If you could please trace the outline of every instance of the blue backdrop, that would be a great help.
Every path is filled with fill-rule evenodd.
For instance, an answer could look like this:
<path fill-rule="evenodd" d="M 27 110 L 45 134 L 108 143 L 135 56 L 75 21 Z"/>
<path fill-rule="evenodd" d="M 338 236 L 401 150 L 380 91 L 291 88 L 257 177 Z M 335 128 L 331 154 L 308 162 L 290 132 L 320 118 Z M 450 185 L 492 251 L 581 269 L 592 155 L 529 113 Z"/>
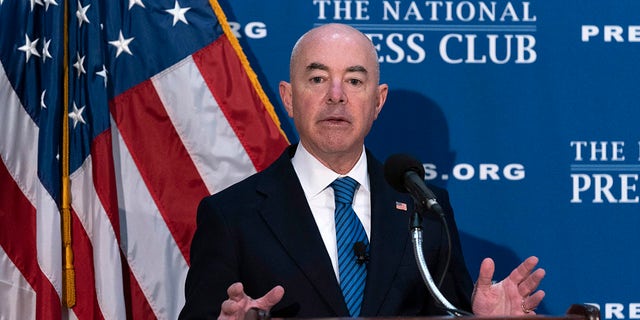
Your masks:
<path fill-rule="evenodd" d="M 233 0 L 225 9 L 253 67 L 276 108 L 292 142 L 298 139 L 277 95 L 279 80 L 288 80 L 288 55 L 298 36 L 315 25 L 336 22 L 350 24 L 366 33 L 377 45 L 381 59 L 382 81 L 391 85 L 389 98 L 366 143 L 381 160 L 396 152 L 412 153 L 425 163 L 427 179 L 450 190 L 469 270 L 475 278 L 481 259 L 488 256 L 495 258 L 500 279 L 528 255 L 537 255 L 548 274 L 541 288 L 548 292 L 539 313 L 563 314 L 571 303 L 597 303 L 605 319 L 640 318 L 640 259 L 636 249 L 640 239 L 640 194 L 638 176 L 640 169 L 640 87 L 637 80 L 640 69 L 640 1 L 576 1 L 381 1 L 277 0 L 265 1 Z"/>

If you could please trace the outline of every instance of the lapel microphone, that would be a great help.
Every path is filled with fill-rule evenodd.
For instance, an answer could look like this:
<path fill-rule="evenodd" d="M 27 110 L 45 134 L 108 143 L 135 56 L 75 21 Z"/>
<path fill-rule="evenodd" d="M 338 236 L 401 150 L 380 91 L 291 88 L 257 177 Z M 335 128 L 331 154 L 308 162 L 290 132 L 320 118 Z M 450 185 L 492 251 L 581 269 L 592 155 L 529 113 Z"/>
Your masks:
<path fill-rule="evenodd" d="M 364 263 L 368 263 L 369 261 L 369 255 L 367 251 L 366 246 L 363 241 L 359 241 L 354 244 L 353 248 L 354 254 L 356 257 L 356 262 L 358 265 L 362 265 Z"/>

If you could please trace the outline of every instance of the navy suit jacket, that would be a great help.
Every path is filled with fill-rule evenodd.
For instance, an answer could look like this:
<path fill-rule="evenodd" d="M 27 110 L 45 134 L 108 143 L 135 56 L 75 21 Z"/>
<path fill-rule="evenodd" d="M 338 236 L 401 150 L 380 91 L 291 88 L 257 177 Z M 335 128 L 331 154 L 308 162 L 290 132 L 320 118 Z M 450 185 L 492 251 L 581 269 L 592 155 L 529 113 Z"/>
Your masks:
<path fill-rule="evenodd" d="M 284 298 L 270 310 L 273 317 L 348 317 L 348 312 L 328 254 L 290 160 L 296 150 L 293 144 L 270 167 L 214 195 L 204 198 L 198 207 L 197 228 L 191 246 L 191 263 L 186 282 L 186 303 L 180 315 L 180 319 L 206 318 L 217 319 L 222 302 L 227 299 L 226 289 L 234 282 L 242 282 L 246 293 L 253 298 L 261 297 L 276 285 L 282 285 L 285 290 Z M 435 304 L 422 279 L 415 261 L 409 229 L 409 220 L 414 204 L 407 194 L 396 192 L 384 180 L 382 164 L 367 152 L 367 157 L 371 191 L 371 214 L 370 257 L 361 316 L 408 316 L 444 314 Z M 452 258 L 441 291 L 450 302 L 460 309 L 470 310 L 470 297 L 473 285 L 465 265 L 457 231 L 447 193 L 441 189 L 434 189 L 440 203 L 447 214 L 448 223 L 453 239 Z M 440 219 L 426 215 L 424 219 L 424 253 L 432 275 L 437 282 L 442 271 L 447 250 L 447 242 Z M 395 208 L 397 202 L 408 204 L 406 211 Z"/>

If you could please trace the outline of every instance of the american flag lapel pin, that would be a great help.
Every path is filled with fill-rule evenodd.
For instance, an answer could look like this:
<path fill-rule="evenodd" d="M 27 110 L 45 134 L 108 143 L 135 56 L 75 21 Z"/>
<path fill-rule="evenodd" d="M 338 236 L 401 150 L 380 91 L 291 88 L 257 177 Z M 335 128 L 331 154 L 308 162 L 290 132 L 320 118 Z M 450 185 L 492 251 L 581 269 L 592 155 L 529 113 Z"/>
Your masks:
<path fill-rule="evenodd" d="M 404 211 L 407 211 L 407 204 L 405 203 L 396 201 L 395 204 L 396 209 Z"/>

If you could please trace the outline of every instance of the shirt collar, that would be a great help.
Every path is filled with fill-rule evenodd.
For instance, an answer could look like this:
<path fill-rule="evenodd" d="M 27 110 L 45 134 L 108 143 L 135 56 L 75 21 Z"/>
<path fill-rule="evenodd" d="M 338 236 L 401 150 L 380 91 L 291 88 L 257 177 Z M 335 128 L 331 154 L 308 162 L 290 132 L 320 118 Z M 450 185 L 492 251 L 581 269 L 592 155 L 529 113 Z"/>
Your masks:
<path fill-rule="evenodd" d="M 369 192 L 369 178 L 367 172 L 367 166 L 366 153 L 364 147 L 359 159 L 351 170 L 345 175 L 341 175 L 333 171 L 325 166 L 311 154 L 299 143 L 295 154 L 291 161 L 295 171 L 302 186 L 304 193 L 309 197 L 313 197 L 317 195 L 327 188 L 334 180 L 340 177 L 349 176 L 355 180 L 364 188 Z"/>

